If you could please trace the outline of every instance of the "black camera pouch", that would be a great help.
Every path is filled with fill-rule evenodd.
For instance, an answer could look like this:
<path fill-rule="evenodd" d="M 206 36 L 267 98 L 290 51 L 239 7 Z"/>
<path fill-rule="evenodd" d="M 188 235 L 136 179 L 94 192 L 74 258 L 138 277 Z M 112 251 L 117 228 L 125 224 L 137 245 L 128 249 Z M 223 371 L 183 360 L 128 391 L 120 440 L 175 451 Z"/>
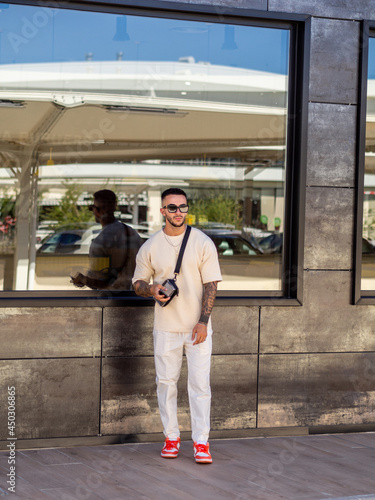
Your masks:
<path fill-rule="evenodd" d="M 161 307 L 165 307 L 166 306 L 171 302 L 173 298 L 179 294 L 179 290 L 176 283 L 174 279 L 166 279 L 162 284 L 163 287 L 167 289 L 168 290 L 160 290 L 160 294 L 164 295 L 165 297 L 169 297 L 169 300 L 166 302 L 161 302 L 156 299 L 155 299 Z"/>
<path fill-rule="evenodd" d="M 174 279 L 168 279 L 163 282 L 162 286 L 168 290 L 160 290 L 159 293 L 171 298 L 165 302 L 161 302 L 155 298 L 155 300 L 161 307 L 165 307 L 171 302 L 173 298 L 179 294 L 179 290 L 176 281 L 178 275 L 180 271 L 183 256 L 185 249 L 191 230 L 191 226 L 186 226 L 185 234 L 183 239 L 177 261 L 174 273 L 175 275 Z"/>

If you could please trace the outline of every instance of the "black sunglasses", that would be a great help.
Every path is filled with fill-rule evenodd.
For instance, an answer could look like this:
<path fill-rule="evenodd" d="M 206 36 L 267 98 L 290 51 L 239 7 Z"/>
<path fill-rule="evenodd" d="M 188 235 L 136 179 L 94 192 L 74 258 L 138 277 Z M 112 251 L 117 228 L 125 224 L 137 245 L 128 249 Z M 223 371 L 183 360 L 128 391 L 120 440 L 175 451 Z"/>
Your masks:
<path fill-rule="evenodd" d="M 168 205 L 163 207 L 163 209 L 168 209 L 166 210 L 170 213 L 176 213 L 178 209 L 179 209 L 181 213 L 187 213 L 189 209 L 189 206 L 186 204 L 182 204 L 178 206 L 174 204 L 170 204 Z"/>
<path fill-rule="evenodd" d="M 88 208 L 90 211 L 94 211 L 95 208 L 98 212 L 100 209 L 101 208 L 93 204 L 92 204 L 88 206 Z"/>

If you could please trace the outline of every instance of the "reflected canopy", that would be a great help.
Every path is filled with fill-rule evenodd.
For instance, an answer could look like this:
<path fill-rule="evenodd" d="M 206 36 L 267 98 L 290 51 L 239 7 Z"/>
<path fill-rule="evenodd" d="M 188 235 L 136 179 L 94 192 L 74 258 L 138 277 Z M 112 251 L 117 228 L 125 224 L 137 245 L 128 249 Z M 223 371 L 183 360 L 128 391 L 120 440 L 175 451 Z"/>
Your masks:
<path fill-rule="evenodd" d="M 220 231 L 221 242 L 226 233 L 249 242 L 256 249 L 237 259 L 234 251 L 225 274 L 221 290 L 281 290 L 281 244 L 272 251 L 262 249 L 262 239 L 283 232 L 286 140 L 289 35 L 287 30 L 241 26 L 231 27 L 237 48 L 225 38 L 228 25 L 200 22 L 126 16 L 127 23 L 120 23 L 115 15 L 11 5 L 0 14 L 6 42 L 1 51 L 0 84 L 0 195 L 2 202 L 0 217 L 4 229 L 0 235 L 0 282 L 2 290 L 67 290 L 78 293 L 69 283 L 69 273 L 89 266 L 83 245 L 68 255 L 44 255 L 38 238 L 44 227 L 47 238 L 70 229 L 63 221 L 51 220 L 52 208 L 62 205 L 70 188 L 78 192 L 75 208 L 78 214 L 85 212 L 94 191 L 105 187 L 115 191 L 119 200 L 118 217 L 134 226 L 146 237 L 161 228 L 160 192 L 168 186 L 180 186 L 187 192 L 191 206 L 190 223 L 208 231 Z M 28 20 L 39 32 L 24 45 L 12 35 L 23 32 L 22 18 Z M 266 42 L 261 61 L 253 61 L 248 49 L 258 39 Z M 91 32 L 85 40 L 79 30 L 84 18 L 85 26 L 101 26 L 100 46 Z M 90 43 L 100 52 L 106 47 L 115 60 L 108 60 L 108 54 L 97 60 L 95 51 L 85 52 Z M 64 49 L 63 24 L 71 24 L 72 39 Z M 45 26 L 37 27 L 37 19 L 45 19 Z M 128 37 L 119 33 L 115 30 L 127 29 Z"/>

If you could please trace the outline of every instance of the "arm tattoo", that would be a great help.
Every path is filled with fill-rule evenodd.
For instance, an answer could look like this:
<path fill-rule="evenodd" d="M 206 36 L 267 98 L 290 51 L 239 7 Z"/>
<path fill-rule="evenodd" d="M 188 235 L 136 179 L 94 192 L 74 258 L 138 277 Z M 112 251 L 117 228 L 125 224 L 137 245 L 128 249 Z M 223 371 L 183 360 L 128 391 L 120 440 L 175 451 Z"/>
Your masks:
<path fill-rule="evenodd" d="M 150 285 L 145 282 L 146 281 L 139 280 L 134 283 L 133 287 L 137 295 L 144 297 L 151 297 L 152 295 L 150 288 Z"/>
<path fill-rule="evenodd" d="M 204 293 L 203 298 L 201 315 L 199 321 L 202 324 L 207 325 L 213 308 L 217 290 L 217 282 L 210 282 L 205 284 L 204 285 Z"/>

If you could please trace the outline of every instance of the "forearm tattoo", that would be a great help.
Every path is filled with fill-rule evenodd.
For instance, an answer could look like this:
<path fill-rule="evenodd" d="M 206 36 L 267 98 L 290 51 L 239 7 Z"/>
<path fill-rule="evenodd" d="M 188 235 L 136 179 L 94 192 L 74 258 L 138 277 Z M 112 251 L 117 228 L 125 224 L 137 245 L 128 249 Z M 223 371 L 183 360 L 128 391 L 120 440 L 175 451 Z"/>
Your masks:
<path fill-rule="evenodd" d="M 204 285 L 204 292 L 203 296 L 201 316 L 200 315 L 199 323 L 207 325 L 213 308 L 216 295 L 217 291 L 217 282 L 210 282 Z"/>
<path fill-rule="evenodd" d="M 150 287 L 151 286 L 144 281 L 140 280 L 139 280 L 134 283 L 133 287 L 137 295 L 144 297 L 151 297 L 152 295 Z"/>

